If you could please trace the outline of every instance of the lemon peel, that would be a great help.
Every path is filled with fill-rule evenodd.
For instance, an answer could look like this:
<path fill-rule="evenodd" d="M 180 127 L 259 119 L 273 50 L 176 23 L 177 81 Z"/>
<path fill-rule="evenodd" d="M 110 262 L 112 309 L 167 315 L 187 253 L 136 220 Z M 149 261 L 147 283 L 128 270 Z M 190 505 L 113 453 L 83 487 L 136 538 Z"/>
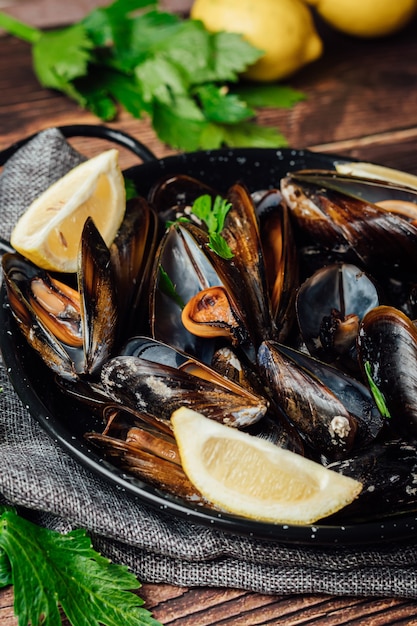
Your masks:
<path fill-rule="evenodd" d="M 307 4 L 314 6 L 321 17 L 337 30 L 358 37 L 369 38 L 386 36 L 397 32 L 407 25 L 417 13 L 417 0 L 305 0 Z"/>
<path fill-rule="evenodd" d="M 227 512 L 260 521 L 287 524 L 310 524 L 337 511 L 352 502 L 360 492 L 363 486 L 360 482 L 326 468 L 319 464 L 290 451 L 280 448 L 269 442 L 211 420 L 188 408 L 182 407 L 172 414 L 171 422 L 179 450 L 183 468 L 189 479 L 207 500 Z"/>
<path fill-rule="evenodd" d="M 226 31 L 240 34 L 251 44 L 264 52 L 263 56 L 248 69 L 245 76 L 256 81 L 274 81 L 288 77 L 305 65 L 320 57 L 323 47 L 322 41 L 316 31 L 310 10 L 301 0 L 196 0 L 191 8 L 191 17 L 202 21 L 209 32 Z"/>
<path fill-rule="evenodd" d="M 19 252 L 38 266 L 50 271 L 75 272 L 77 268 L 77 259 L 82 230 L 87 217 L 91 216 L 107 245 L 111 243 L 123 219 L 126 203 L 124 179 L 118 163 L 118 150 L 110 149 L 78 165 L 57 181 L 36 198 L 17 222 L 11 235 L 11 245 Z"/>

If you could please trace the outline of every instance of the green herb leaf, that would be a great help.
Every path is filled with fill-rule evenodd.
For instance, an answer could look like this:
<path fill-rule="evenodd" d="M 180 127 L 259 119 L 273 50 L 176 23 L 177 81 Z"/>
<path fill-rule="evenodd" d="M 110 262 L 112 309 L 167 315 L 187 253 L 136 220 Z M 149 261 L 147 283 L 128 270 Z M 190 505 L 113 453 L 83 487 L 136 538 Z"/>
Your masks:
<path fill-rule="evenodd" d="M 226 241 L 221 235 L 217 233 L 212 233 L 214 234 L 209 235 L 209 246 L 216 254 L 222 258 L 226 259 L 230 259 L 234 256 L 229 246 Z"/>
<path fill-rule="evenodd" d="M 170 297 L 173 301 L 177 303 L 180 308 L 183 309 L 185 305 L 184 301 L 182 299 L 179 295 L 174 284 L 168 274 L 160 264 L 159 269 L 159 283 L 158 287 L 160 288 L 161 292 Z"/>
<path fill-rule="evenodd" d="M 113 564 L 94 550 L 84 530 L 76 530 L 64 535 L 35 525 L 21 517 L 11 510 L 5 510 L 0 519 L 0 564 L 0 571 L 5 572 L 4 553 L 10 562 L 14 589 L 14 610 L 21 626 L 31 623 L 47 626 L 61 626 L 60 605 L 73 626 L 121 626 L 161 626 L 143 606 L 143 600 L 129 591 L 141 587 L 136 577 L 123 566 Z"/>
<path fill-rule="evenodd" d="M 0 549 L 0 588 L 7 586 L 12 584 L 12 578 L 11 565 L 6 553 Z"/>
<path fill-rule="evenodd" d="M 372 377 L 371 366 L 369 362 L 365 362 L 364 367 L 370 389 L 373 396 L 378 409 L 383 417 L 387 418 L 391 418 L 388 408 L 386 404 L 384 396 L 373 379 Z"/>
<path fill-rule="evenodd" d="M 146 102 L 152 103 L 154 100 L 172 107 L 174 95 L 181 95 L 186 96 L 188 91 L 187 79 L 181 69 L 168 59 L 161 57 L 156 58 L 150 58 L 138 66 L 135 71 L 135 75 L 141 86 L 143 98 Z"/>
<path fill-rule="evenodd" d="M 201 111 L 196 104 L 191 98 L 177 96 L 173 97 L 170 104 L 159 101 L 155 101 L 153 107 L 153 125 L 161 140 L 170 145 L 176 148 L 191 151 L 197 150 L 201 143 L 201 136 L 208 124 Z"/>
<path fill-rule="evenodd" d="M 247 104 L 236 95 L 230 94 L 226 88 L 209 83 L 196 88 L 194 92 L 201 103 L 203 111 L 207 120 L 218 123 L 233 124 L 254 117 L 255 113 Z"/>
<path fill-rule="evenodd" d="M 249 121 L 235 124 L 213 124 L 203 132 L 200 139 L 202 149 L 214 149 L 226 145 L 233 147 L 262 147 L 266 148 L 277 147 L 287 147 L 288 143 L 284 135 L 277 128 L 263 126 L 253 122 Z"/>
<path fill-rule="evenodd" d="M 196 83 L 211 82 L 237 82 L 239 79 L 239 75 L 263 55 L 263 51 L 256 48 L 250 44 L 241 36 L 235 33 L 219 32 L 212 35 L 212 55 L 211 63 L 207 64 L 206 71 L 199 76 L 196 76 Z"/>
<path fill-rule="evenodd" d="M 126 200 L 128 200 L 136 197 L 137 196 L 137 192 L 135 184 L 133 180 L 125 176 L 124 180 L 126 195 Z"/>
<path fill-rule="evenodd" d="M 70 81 L 87 74 L 88 63 L 93 59 L 92 51 L 93 43 L 88 37 L 86 30 L 82 24 L 76 24 L 65 29 L 57 31 L 44 32 L 40 38 L 33 44 L 33 60 L 36 73 L 41 84 L 46 87 L 61 90 L 74 98 L 74 91 Z"/>
<path fill-rule="evenodd" d="M 134 117 L 149 116 L 159 139 L 174 148 L 187 151 L 225 147 L 282 147 L 288 144 L 278 129 L 263 127 L 257 124 L 255 108 L 262 106 L 288 107 L 304 98 L 303 94 L 284 86 L 239 84 L 240 77 L 263 53 L 238 34 L 225 32 L 209 33 L 200 20 L 182 19 L 177 15 L 158 10 L 157 0 L 116 0 L 112 4 L 94 9 L 77 24 L 60 30 L 42 31 L 0 12 L 0 27 L 32 44 L 34 69 L 41 85 L 61 91 L 104 121 L 115 120 L 121 106 Z"/>
<path fill-rule="evenodd" d="M 223 229 L 226 216 L 232 205 L 226 200 L 220 196 L 216 196 L 213 203 L 211 196 L 207 194 L 203 194 L 194 201 L 192 208 L 192 213 L 198 217 L 206 226 L 209 234 L 209 247 L 222 258 L 229 259 L 233 257 L 233 254 L 225 239 L 220 235 Z"/>
<path fill-rule="evenodd" d="M 125 37 L 127 34 L 125 29 L 129 27 L 130 21 L 129 17 L 131 13 L 141 9 L 147 9 L 156 7 L 158 0 L 118 0 L 105 7 L 99 7 L 95 9 L 82 20 L 82 22 L 94 44 L 100 47 L 115 43 L 122 38 L 122 32 L 125 32 Z"/>
<path fill-rule="evenodd" d="M 279 108 L 290 108 L 295 104 L 306 99 L 306 95 L 302 92 L 294 89 L 288 86 L 277 84 L 268 84 L 243 83 L 233 86 L 232 92 L 245 101 L 247 105 L 256 108 L 268 107 Z"/>

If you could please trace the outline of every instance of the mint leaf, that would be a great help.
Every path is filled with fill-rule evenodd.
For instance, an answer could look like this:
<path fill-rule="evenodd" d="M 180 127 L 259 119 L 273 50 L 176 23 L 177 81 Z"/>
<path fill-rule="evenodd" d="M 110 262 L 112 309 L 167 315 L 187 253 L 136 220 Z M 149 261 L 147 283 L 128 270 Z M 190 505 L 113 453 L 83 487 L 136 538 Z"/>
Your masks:
<path fill-rule="evenodd" d="M 247 105 L 256 108 L 269 107 L 280 108 L 290 108 L 296 103 L 306 99 L 306 95 L 300 91 L 298 91 L 288 86 L 277 84 L 243 84 L 233 86 L 232 93 L 238 95 L 241 99 L 245 101 Z"/>
<path fill-rule="evenodd" d="M 10 562 L 14 587 L 14 609 L 20 626 L 25 626 L 29 623 L 47 626 L 61 626 L 60 605 L 73 626 L 121 626 L 161 626 L 143 606 L 143 600 L 129 591 L 140 586 L 135 576 L 123 566 L 113 564 L 94 550 L 84 530 L 76 530 L 64 535 L 35 525 L 19 516 L 14 511 L 6 510 L 0 518 L 0 553 L 5 553 Z"/>
<path fill-rule="evenodd" d="M 253 110 L 248 107 L 246 103 L 237 96 L 233 94 L 229 94 L 226 87 L 221 87 L 210 83 L 200 86 L 195 89 L 195 93 L 201 104 L 204 113 L 207 119 L 212 122 L 231 124 L 252 118 L 255 114 Z"/>

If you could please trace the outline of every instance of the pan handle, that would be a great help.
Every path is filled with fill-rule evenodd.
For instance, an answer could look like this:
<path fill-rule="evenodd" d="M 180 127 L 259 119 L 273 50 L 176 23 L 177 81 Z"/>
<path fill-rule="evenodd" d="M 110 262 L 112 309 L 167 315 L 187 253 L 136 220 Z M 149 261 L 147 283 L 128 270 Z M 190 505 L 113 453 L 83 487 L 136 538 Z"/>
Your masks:
<path fill-rule="evenodd" d="M 65 125 L 56 127 L 66 138 L 75 137 L 91 137 L 111 141 L 129 150 L 137 156 L 144 162 L 154 161 L 157 158 L 152 151 L 141 142 L 123 131 L 115 129 L 102 125 L 95 125 L 82 124 L 78 125 Z M 35 137 L 38 133 L 33 134 L 17 142 L 0 152 L 0 166 L 4 165 L 11 156 L 21 147 Z"/>

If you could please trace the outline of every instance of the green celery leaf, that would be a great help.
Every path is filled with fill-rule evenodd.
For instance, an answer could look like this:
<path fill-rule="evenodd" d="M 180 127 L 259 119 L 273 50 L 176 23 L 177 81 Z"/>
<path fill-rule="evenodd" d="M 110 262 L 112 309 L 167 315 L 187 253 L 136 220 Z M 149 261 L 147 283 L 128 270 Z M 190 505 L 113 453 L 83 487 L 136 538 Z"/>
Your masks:
<path fill-rule="evenodd" d="M 235 95 L 228 93 L 227 88 L 223 87 L 219 87 L 210 83 L 196 87 L 195 93 L 201 103 L 204 114 L 209 121 L 220 123 L 233 124 L 254 117 L 254 111 L 247 106 L 245 102 Z"/>
<path fill-rule="evenodd" d="M 263 52 L 259 50 L 250 44 L 239 34 L 222 32 L 212 34 L 212 64 L 207 67 L 206 71 L 194 77 L 194 84 L 206 82 L 236 82 L 241 74 L 251 65 L 263 55 Z"/>
<path fill-rule="evenodd" d="M 117 0 L 113 3 L 104 7 L 99 7 L 95 9 L 84 18 L 82 22 L 88 33 L 91 38 L 97 46 L 104 46 L 114 42 L 116 35 L 124 28 L 128 27 L 129 21 L 128 17 L 130 13 L 142 9 L 148 9 L 157 5 L 157 0 Z"/>
<path fill-rule="evenodd" d="M 0 549 L 6 552 L 11 564 L 14 588 L 14 609 L 20 626 L 25 626 L 29 623 L 47 626 L 61 626 L 59 604 L 73 626 L 98 626 L 102 624 L 108 626 L 161 626 L 142 606 L 144 601 L 129 590 L 141 587 L 135 576 L 123 566 L 113 564 L 93 549 L 90 540 L 83 530 L 75 530 L 65 535 L 37 526 L 22 518 L 12 511 L 7 511 L 0 517 Z"/>
<path fill-rule="evenodd" d="M 192 208 L 192 213 L 198 217 L 202 222 L 204 222 L 209 232 L 218 232 L 218 223 L 217 216 L 212 210 L 212 197 L 208 194 L 203 194 L 197 198 L 193 203 Z"/>
<path fill-rule="evenodd" d="M 228 213 L 232 206 L 232 204 L 220 196 L 216 196 L 214 201 L 213 208 L 213 212 L 216 216 L 217 222 L 217 231 L 219 234 L 223 230 L 226 217 Z"/>
<path fill-rule="evenodd" d="M 108 68 L 99 67 L 94 73 L 90 80 L 85 79 L 77 82 L 77 87 L 86 99 L 88 107 L 98 115 L 102 120 L 110 120 L 115 118 L 118 113 L 116 103 L 122 105 L 134 118 L 141 118 L 144 113 L 150 114 L 152 111 L 150 104 L 144 101 L 140 84 L 133 76 Z M 104 106 L 104 110 L 99 109 Z"/>
<path fill-rule="evenodd" d="M 284 136 L 276 128 L 270 127 L 262 126 L 254 122 L 243 122 L 233 125 L 213 125 L 216 129 L 206 129 L 206 132 L 201 134 L 201 149 L 213 149 L 212 140 L 212 132 L 218 142 L 221 133 L 221 145 L 226 145 L 232 147 L 254 147 L 275 148 L 288 146 L 288 143 Z"/>
<path fill-rule="evenodd" d="M 160 43 L 166 40 L 181 27 L 181 22 L 178 16 L 170 13 L 158 11 L 149 11 L 141 15 L 132 18 L 127 22 L 123 28 L 115 32 L 114 42 L 115 44 L 118 62 L 123 64 L 124 69 L 133 70 L 135 66 L 144 61 L 151 56 Z"/>
<path fill-rule="evenodd" d="M 113 65 L 125 71 L 133 71 L 134 67 L 145 60 L 151 55 L 154 48 L 161 41 L 165 40 L 181 26 L 180 18 L 172 13 L 151 10 L 139 15 L 127 18 L 123 17 L 113 18 L 106 13 L 102 21 L 107 20 L 100 29 L 98 25 L 89 26 L 94 29 L 89 33 L 97 45 L 113 46 L 112 53 Z M 103 42 L 97 42 L 101 35 Z"/>
<path fill-rule="evenodd" d="M 234 255 L 226 241 L 221 235 L 217 233 L 212 233 L 214 234 L 209 235 L 209 247 L 219 256 L 225 259 L 231 259 Z"/>
<path fill-rule="evenodd" d="M 29 25 L 2 11 L 0 11 L 0 29 L 5 29 L 10 34 L 32 44 L 42 36 L 42 31 Z"/>
<path fill-rule="evenodd" d="M 208 124 L 200 110 L 192 99 L 180 96 L 176 96 L 170 104 L 158 101 L 154 101 L 153 114 L 153 126 L 160 139 L 164 142 L 178 149 L 186 151 L 196 151 L 201 145 L 200 137 Z"/>
<path fill-rule="evenodd" d="M 182 22 L 174 33 L 164 39 L 159 41 L 153 48 L 155 55 L 161 55 L 170 60 L 178 67 L 180 67 L 184 75 L 187 76 L 188 83 L 198 82 L 198 77 L 205 72 L 208 64 L 210 63 L 212 50 L 211 41 L 211 36 L 205 29 L 202 23 L 192 20 L 187 20 Z"/>
<path fill-rule="evenodd" d="M 112 97 L 110 97 L 108 88 L 104 86 L 104 83 L 96 83 L 96 76 L 94 80 L 80 79 L 77 83 L 77 89 L 82 97 L 83 105 L 96 115 L 103 121 L 111 121 L 117 116 L 118 110 L 117 106 Z"/>
<path fill-rule="evenodd" d="M 233 87 L 232 92 L 240 97 L 250 106 L 257 108 L 265 107 L 290 108 L 295 104 L 306 99 L 306 95 L 300 91 L 294 89 L 288 86 L 277 84 L 254 84 L 242 83 Z"/>
<path fill-rule="evenodd" d="M 84 27 L 80 23 L 61 30 L 45 32 L 33 45 L 33 55 L 34 69 L 41 84 L 46 87 L 61 90 L 72 95 L 71 81 L 87 74 L 89 62 L 93 60 L 92 50 L 94 45 L 89 38 Z"/>
<path fill-rule="evenodd" d="M 186 96 L 188 89 L 187 80 L 180 69 L 168 59 L 161 57 L 156 58 L 151 58 L 136 67 L 135 76 L 139 83 L 143 96 L 144 102 L 151 102 L 156 99 L 167 106 L 172 105 L 172 98 L 173 94 Z"/>
<path fill-rule="evenodd" d="M 226 216 L 232 205 L 225 199 L 220 196 L 216 196 L 213 203 L 211 196 L 207 194 L 203 194 L 195 199 L 192 206 L 192 213 L 198 217 L 207 227 L 209 235 L 209 247 L 217 254 L 223 258 L 229 259 L 234 256 L 229 246 L 226 241 L 220 233 L 223 229 Z"/>
<path fill-rule="evenodd" d="M 224 134 L 223 127 L 221 124 L 209 123 L 202 129 L 200 137 L 200 148 L 207 150 L 211 150 L 218 149 L 224 146 Z"/>

